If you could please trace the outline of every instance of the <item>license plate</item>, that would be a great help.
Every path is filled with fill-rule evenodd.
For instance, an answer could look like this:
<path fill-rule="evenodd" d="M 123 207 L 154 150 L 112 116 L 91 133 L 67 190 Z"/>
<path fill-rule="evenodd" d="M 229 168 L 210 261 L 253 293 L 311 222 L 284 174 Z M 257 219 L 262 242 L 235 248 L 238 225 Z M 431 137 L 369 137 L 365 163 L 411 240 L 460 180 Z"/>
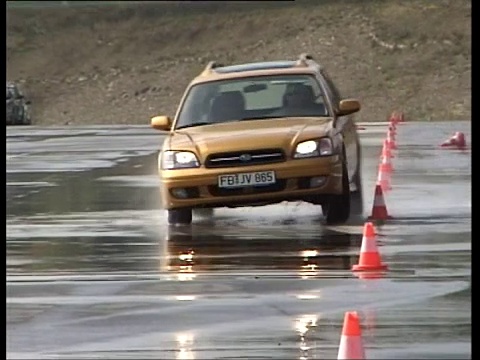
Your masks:
<path fill-rule="evenodd" d="M 244 173 L 221 175 L 218 178 L 218 187 L 223 188 L 233 188 L 253 186 L 257 186 L 274 184 L 276 180 L 274 171 L 265 171 L 263 172 L 258 172 Z"/>

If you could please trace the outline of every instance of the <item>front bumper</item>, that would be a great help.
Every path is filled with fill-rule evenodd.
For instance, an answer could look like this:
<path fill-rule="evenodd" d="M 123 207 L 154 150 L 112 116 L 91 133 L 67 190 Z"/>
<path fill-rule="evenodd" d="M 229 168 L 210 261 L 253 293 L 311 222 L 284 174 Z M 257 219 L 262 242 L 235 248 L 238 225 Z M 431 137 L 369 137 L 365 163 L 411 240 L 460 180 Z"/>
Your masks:
<path fill-rule="evenodd" d="M 207 207 L 244 206 L 266 203 L 274 203 L 285 201 L 303 200 L 312 196 L 336 194 L 342 194 L 342 163 L 340 155 L 332 155 L 334 156 L 306 159 L 296 159 L 278 163 L 239 167 L 219 168 L 212 169 L 203 167 L 194 169 L 164 170 L 159 170 L 161 184 L 160 188 L 162 204 L 165 209 Z M 217 186 L 218 176 L 229 174 L 264 171 L 273 170 L 276 176 L 276 183 L 265 187 L 249 187 L 237 189 L 222 189 Z M 181 199 L 173 196 L 172 190 L 178 188 L 186 189 L 190 197 Z M 316 177 L 326 177 L 325 182 L 320 186 L 311 187 L 310 179 Z"/>

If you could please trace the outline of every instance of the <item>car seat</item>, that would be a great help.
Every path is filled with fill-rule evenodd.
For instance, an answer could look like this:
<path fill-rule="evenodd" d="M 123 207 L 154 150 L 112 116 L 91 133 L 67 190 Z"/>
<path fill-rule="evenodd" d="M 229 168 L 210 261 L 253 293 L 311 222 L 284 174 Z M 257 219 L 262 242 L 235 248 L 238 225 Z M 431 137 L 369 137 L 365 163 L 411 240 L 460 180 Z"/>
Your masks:
<path fill-rule="evenodd" d="M 317 115 L 322 116 L 327 115 L 326 108 L 323 103 L 317 103 L 315 94 L 312 87 L 310 85 L 300 84 L 289 84 L 283 96 L 283 105 L 286 109 L 288 106 L 288 98 L 289 94 L 293 93 L 297 94 L 302 97 L 302 102 L 304 108 L 311 110 L 307 113 L 313 113 Z"/>
<path fill-rule="evenodd" d="M 308 85 L 300 84 L 292 84 L 288 86 L 287 87 L 287 88 L 284 95 L 283 96 L 283 104 L 284 106 L 288 106 L 288 96 L 292 93 L 297 94 L 302 97 L 303 103 L 308 105 L 309 104 L 314 104 L 315 102 L 315 96 L 312 87 Z"/>
<path fill-rule="evenodd" d="M 239 120 L 243 117 L 245 109 L 245 100 L 242 92 L 238 91 L 230 91 L 221 93 L 215 97 L 212 103 L 210 110 L 210 122 L 221 122 L 225 121 L 238 119 Z"/>

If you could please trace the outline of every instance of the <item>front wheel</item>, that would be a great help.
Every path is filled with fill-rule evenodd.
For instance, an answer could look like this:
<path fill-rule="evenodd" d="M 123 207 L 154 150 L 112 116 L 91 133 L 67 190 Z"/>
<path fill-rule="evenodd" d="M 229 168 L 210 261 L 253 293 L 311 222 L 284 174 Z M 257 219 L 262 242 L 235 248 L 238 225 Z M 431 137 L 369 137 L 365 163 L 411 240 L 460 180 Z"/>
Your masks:
<path fill-rule="evenodd" d="M 192 210 L 190 209 L 170 209 L 172 210 L 168 210 L 168 223 L 171 224 L 185 224 L 183 225 L 191 224 L 192 220 Z"/>
<path fill-rule="evenodd" d="M 17 125 L 24 125 L 24 121 L 25 111 L 23 107 L 17 107 L 15 112 L 14 119 L 14 124 Z"/>
<path fill-rule="evenodd" d="M 350 215 L 350 192 L 348 175 L 348 171 L 344 163 L 343 167 L 342 184 L 342 194 L 338 195 L 332 195 L 326 204 L 321 207 L 326 217 L 326 221 L 328 225 L 343 223 L 349 219 Z"/>

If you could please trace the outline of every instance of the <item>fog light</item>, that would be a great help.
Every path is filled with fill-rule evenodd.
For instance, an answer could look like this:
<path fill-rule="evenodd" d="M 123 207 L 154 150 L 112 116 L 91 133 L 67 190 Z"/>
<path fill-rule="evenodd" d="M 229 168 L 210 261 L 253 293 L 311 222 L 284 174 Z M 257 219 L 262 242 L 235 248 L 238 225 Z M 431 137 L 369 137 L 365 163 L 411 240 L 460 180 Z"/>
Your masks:
<path fill-rule="evenodd" d="M 312 177 L 310 180 L 310 186 L 311 188 L 323 186 L 326 182 L 327 178 L 326 176 L 320 176 L 318 177 Z"/>
<path fill-rule="evenodd" d="M 186 189 L 184 188 L 175 188 L 177 189 L 172 189 L 171 192 L 174 197 L 181 199 L 185 199 L 189 197 L 189 195 Z"/>

